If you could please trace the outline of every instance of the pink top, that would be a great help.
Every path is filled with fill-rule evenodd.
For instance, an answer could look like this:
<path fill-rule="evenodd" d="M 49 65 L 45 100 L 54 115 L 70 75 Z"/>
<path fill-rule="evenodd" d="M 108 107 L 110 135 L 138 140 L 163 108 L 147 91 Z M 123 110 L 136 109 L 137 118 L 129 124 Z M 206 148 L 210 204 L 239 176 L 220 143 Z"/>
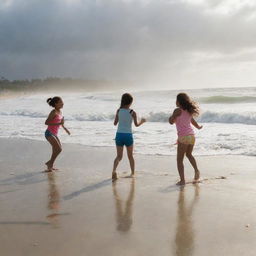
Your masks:
<path fill-rule="evenodd" d="M 178 136 L 181 136 L 194 135 L 194 133 L 193 129 L 191 125 L 191 122 L 192 116 L 188 111 L 181 109 L 181 115 L 176 118 L 176 122 L 175 120 Z"/>
<path fill-rule="evenodd" d="M 60 125 L 48 125 L 47 131 L 48 130 L 53 134 L 57 136 Z M 60 123 L 63 117 L 61 114 L 57 114 L 52 121 L 52 124 L 59 123 Z"/>

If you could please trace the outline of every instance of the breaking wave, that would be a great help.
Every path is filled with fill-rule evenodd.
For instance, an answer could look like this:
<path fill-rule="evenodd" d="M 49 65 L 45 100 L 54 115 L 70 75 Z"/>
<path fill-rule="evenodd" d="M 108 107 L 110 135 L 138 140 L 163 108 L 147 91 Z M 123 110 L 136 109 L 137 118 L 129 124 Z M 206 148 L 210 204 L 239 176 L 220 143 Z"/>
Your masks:
<path fill-rule="evenodd" d="M 256 112 L 233 113 L 229 112 L 218 112 L 206 111 L 196 119 L 200 122 L 205 123 L 230 123 L 228 124 L 236 123 L 252 125 L 256 125 Z M 113 121 L 115 115 L 112 113 L 85 113 L 83 114 L 64 115 L 66 120 L 79 121 Z M 0 115 L 5 116 L 15 116 L 37 118 L 46 118 L 48 114 L 26 110 L 18 110 L 11 112 L 0 112 Z M 147 119 L 148 122 L 159 122 L 163 123 L 168 122 L 169 116 L 170 118 L 170 113 L 164 112 L 151 112 L 142 116 Z"/>

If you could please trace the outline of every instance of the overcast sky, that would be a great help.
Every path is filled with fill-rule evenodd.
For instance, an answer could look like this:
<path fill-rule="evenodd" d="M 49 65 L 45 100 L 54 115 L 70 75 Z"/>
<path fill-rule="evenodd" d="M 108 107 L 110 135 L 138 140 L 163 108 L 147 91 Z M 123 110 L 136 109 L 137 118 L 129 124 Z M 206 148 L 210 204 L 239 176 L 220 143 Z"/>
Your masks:
<path fill-rule="evenodd" d="M 256 1 L 242 0 L 0 0 L 0 75 L 9 79 L 42 78 L 49 76 L 134 81 L 144 86 L 155 86 L 175 89 L 180 87 L 187 88 L 244 86 L 256 86 Z"/>

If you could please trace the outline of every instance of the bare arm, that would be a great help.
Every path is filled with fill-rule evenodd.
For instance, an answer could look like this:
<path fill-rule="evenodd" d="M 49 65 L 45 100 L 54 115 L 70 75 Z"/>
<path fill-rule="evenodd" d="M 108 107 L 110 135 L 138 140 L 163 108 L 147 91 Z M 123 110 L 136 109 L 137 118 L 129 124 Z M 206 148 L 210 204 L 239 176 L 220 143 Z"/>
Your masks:
<path fill-rule="evenodd" d="M 54 110 L 52 110 L 49 115 L 45 122 L 45 125 L 54 126 L 58 125 L 62 125 L 63 124 L 63 120 L 59 123 L 52 123 L 52 121 L 56 115 L 56 111 Z"/>
<path fill-rule="evenodd" d="M 71 135 L 70 131 L 63 125 L 62 126 L 64 130 L 65 130 L 68 135 Z"/>
<path fill-rule="evenodd" d="M 191 120 L 192 125 L 198 129 L 202 129 L 204 127 L 200 125 L 194 120 L 194 119 L 193 117 Z"/>
<path fill-rule="evenodd" d="M 181 109 L 180 108 L 176 108 L 173 112 L 174 113 L 170 116 L 169 121 L 169 122 L 171 125 L 175 123 L 177 117 L 181 115 Z"/>
<path fill-rule="evenodd" d="M 132 115 L 134 122 L 135 126 L 138 127 L 147 121 L 146 120 L 145 118 L 141 118 L 140 122 L 138 122 L 137 117 L 137 115 L 135 111 L 134 112 L 133 110 Z"/>
<path fill-rule="evenodd" d="M 114 123 L 115 127 L 118 123 L 119 119 L 118 117 L 119 109 L 118 109 L 115 116 Z"/>
<path fill-rule="evenodd" d="M 64 126 L 64 118 L 63 116 L 62 122 L 62 126 L 65 131 L 68 135 L 71 135 L 70 131 Z"/>

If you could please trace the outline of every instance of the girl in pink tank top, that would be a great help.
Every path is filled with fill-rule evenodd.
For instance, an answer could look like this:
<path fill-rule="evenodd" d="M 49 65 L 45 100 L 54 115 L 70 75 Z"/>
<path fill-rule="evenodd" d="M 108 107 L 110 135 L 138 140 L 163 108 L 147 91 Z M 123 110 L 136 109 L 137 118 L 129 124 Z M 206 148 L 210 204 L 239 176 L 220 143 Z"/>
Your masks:
<path fill-rule="evenodd" d="M 47 130 L 51 132 L 53 135 L 57 136 L 58 134 L 59 127 L 61 126 L 63 117 L 62 114 L 58 114 L 58 112 L 52 120 L 52 124 L 56 124 L 54 125 L 48 125 L 48 126 Z"/>
<path fill-rule="evenodd" d="M 169 122 L 171 124 L 176 124 L 177 134 L 178 134 L 177 147 L 177 166 L 180 178 L 180 180 L 176 185 L 185 185 L 185 181 L 183 160 L 186 153 L 187 157 L 195 171 L 194 182 L 198 182 L 200 177 L 200 173 L 198 169 L 196 161 L 192 154 L 193 149 L 195 142 L 195 138 L 193 129 L 191 124 L 198 129 L 202 128 L 195 120 L 192 116 L 197 116 L 199 113 L 199 109 L 196 103 L 191 100 L 188 95 L 184 93 L 177 94 L 176 104 L 178 108 L 176 108 L 171 116 L 170 115 Z"/>
<path fill-rule="evenodd" d="M 48 125 L 47 129 L 45 132 L 45 136 L 48 142 L 51 144 L 52 148 L 52 154 L 50 160 L 45 163 L 47 167 L 47 168 L 46 172 L 50 172 L 54 170 L 56 170 L 53 166 L 55 160 L 62 150 L 61 144 L 59 139 L 57 135 L 58 135 L 58 131 L 61 125 L 63 127 L 66 132 L 70 135 L 70 133 L 68 129 L 64 126 L 64 119 L 63 117 L 60 109 L 63 108 L 64 103 L 63 102 L 61 98 L 56 96 L 56 97 L 51 98 L 47 99 L 47 103 L 52 107 L 54 108 L 50 113 L 48 117 L 45 122 L 46 125 Z"/>

